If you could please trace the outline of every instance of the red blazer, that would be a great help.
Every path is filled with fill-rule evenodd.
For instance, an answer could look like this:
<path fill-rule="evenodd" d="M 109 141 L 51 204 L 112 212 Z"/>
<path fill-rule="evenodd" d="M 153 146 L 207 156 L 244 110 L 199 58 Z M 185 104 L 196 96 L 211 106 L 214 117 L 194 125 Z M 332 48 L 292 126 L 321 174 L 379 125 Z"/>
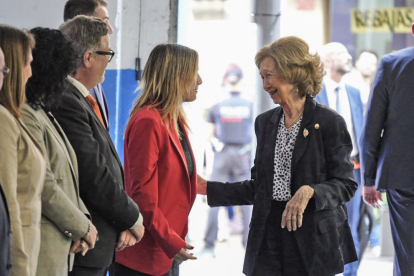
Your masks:
<path fill-rule="evenodd" d="M 188 216 L 195 199 L 197 191 L 197 173 L 194 165 L 194 173 L 190 180 L 185 157 L 179 138 L 172 125 L 169 132 L 166 126 L 161 120 L 159 110 L 145 107 L 139 110 L 131 119 L 126 129 L 124 147 L 125 191 L 136 202 L 140 209 L 146 230 L 143 238 L 136 246 L 128 247 L 121 251 L 116 252 L 116 262 L 143 273 L 158 276 L 167 273 L 173 262 L 173 257 L 186 244 L 185 237 L 188 231 Z M 185 138 L 193 155 L 187 134 L 184 133 Z"/>

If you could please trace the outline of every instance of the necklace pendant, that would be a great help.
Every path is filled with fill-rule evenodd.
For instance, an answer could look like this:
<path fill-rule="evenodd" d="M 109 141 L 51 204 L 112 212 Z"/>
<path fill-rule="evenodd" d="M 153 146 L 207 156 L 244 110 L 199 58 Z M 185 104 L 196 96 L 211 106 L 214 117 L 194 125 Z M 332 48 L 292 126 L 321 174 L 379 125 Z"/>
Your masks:
<path fill-rule="evenodd" d="M 305 138 L 309 135 L 309 131 L 305 128 L 303 132 L 303 135 Z"/>

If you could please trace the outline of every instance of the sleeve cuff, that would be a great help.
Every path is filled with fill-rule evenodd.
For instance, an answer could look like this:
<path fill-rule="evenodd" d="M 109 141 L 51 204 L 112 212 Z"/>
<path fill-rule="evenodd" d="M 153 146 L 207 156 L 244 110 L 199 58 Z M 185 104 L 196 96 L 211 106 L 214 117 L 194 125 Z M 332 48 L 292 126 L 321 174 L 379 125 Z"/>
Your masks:
<path fill-rule="evenodd" d="M 363 186 L 375 186 L 375 179 L 369 178 L 365 178 L 363 182 Z"/>
<path fill-rule="evenodd" d="M 130 229 L 134 229 L 140 226 L 143 226 L 143 218 L 141 214 L 139 214 L 138 220 L 136 222 L 131 228 L 130 226 Z"/>

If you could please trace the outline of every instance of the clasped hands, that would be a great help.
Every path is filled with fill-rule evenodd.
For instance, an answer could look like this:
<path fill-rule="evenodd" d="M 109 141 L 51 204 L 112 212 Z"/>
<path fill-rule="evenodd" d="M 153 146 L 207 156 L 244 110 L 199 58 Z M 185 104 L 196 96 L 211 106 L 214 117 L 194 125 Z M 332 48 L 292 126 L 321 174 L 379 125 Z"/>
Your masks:
<path fill-rule="evenodd" d="M 93 249 L 95 245 L 95 244 L 99 238 L 97 229 L 96 228 L 90 220 L 89 221 L 89 227 L 90 227 L 89 231 L 85 236 L 78 240 L 74 241 L 70 249 L 69 253 L 76 254 L 74 253 L 82 252 L 82 257 L 83 255 L 84 257 L 88 250 Z"/>
<path fill-rule="evenodd" d="M 281 226 L 283 228 L 287 227 L 288 231 L 295 231 L 302 226 L 303 218 L 303 214 L 307 206 L 310 199 L 313 195 L 314 191 L 309 185 L 304 185 L 298 189 L 298 190 L 291 199 L 286 205 L 285 209 L 282 215 L 282 219 Z"/>
<path fill-rule="evenodd" d="M 131 229 L 126 230 L 120 233 L 117 244 L 116 245 L 116 250 L 118 251 L 122 250 L 126 247 L 129 247 L 134 245 L 140 241 L 143 237 L 144 236 L 145 228 L 144 226 L 138 226 L 137 228 Z"/>
<path fill-rule="evenodd" d="M 73 242 L 72 247 L 71 245 L 70 253 L 74 254 L 80 252 L 84 257 L 87 251 L 94 248 L 95 244 L 99 239 L 98 232 L 95 226 L 89 220 L 90 228 L 89 233 L 80 239 Z M 116 250 L 121 250 L 128 246 L 132 246 L 139 242 L 142 238 L 144 236 L 145 228 L 144 226 L 138 226 L 137 228 L 131 229 L 126 230 L 120 233 L 116 246 Z"/>

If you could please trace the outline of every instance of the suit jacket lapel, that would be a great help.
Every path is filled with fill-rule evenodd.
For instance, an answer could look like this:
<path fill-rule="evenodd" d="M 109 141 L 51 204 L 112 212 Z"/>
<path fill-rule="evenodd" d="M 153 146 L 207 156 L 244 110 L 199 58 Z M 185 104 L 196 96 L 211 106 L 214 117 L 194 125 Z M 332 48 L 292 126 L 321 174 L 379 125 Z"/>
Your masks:
<path fill-rule="evenodd" d="M 64 152 L 70 167 L 73 179 L 74 179 L 74 186 L 77 195 L 78 205 L 79 203 L 79 195 L 78 178 L 78 174 L 77 167 L 74 166 L 74 162 L 76 162 L 76 155 L 72 148 L 70 143 L 57 121 L 51 112 L 45 112 L 45 120 L 47 121 L 46 126 L 49 130 L 55 137 L 61 146 Z"/>
<path fill-rule="evenodd" d="M 282 108 L 276 108 L 269 122 L 266 126 L 264 141 L 264 157 L 263 164 L 274 164 L 275 150 L 278 127 L 282 114 Z M 267 187 L 268 193 L 266 194 L 272 195 L 273 186 L 274 170 L 274 166 L 264 165 L 266 180 Z"/>
<path fill-rule="evenodd" d="M 193 174 L 191 179 L 189 175 L 187 160 L 185 158 L 185 154 L 181 155 L 181 158 L 185 164 L 186 168 L 185 172 L 189 177 L 190 184 L 189 195 L 192 203 L 194 201 L 197 194 L 196 188 L 197 190 L 196 182 L 197 184 L 197 176 L 196 165 L 194 156 L 193 152 L 189 139 L 188 134 L 182 123 L 183 122 L 180 122 L 184 135 L 183 139 L 186 139 L 191 156 L 194 163 L 194 169 Z M 181 146 L 181 141 L 180 144 Z"/>
<path fill-rule="evenodd" d="M 26 127 L 24 123 L 19 119 L 17 120 L 22 129 L 23 129 L 32 141 L 39 151 L 41 153 L 42 157 L 45 157 L 45 154 L 36 139 Z"/>
<path fill-rule="evenodd" d="M 170 131 L 168 131 L 169 137 L 173 144 L 180 157 L 182 164 L 185 168 L 186 173 L 189 177 L 188 172 L 188 168 L 184 153 L 178 135 L 174 129 L 172 122 L 170 124 Z"/>
<path fill-rule="evenodd" d="M 292 156 L 291 171 L 291 175 L 292 179 L 297 167 L 297 165 L 300 159 L 306 150 L 310 139 L 309 136 L 312 135 L 313 129 L 310 124 L 313 117 L 316 104 L 315 100 L 309 97 L 306 99 L 305 108 L 301 124 L 296 140 Z M 304 131 L 306 127 L 307 133 L 306 138 Z"/>
<path fill-rule="evenodd" d="M 108 132 L 104 127 L 94 111 L 87 100 L 86 99 L 75 86 L 68 81 L 68 85 L 70 85 L 70 90 L 74 93 L 80 98 L 80 102 L 92 115 L 92 117 L 97 125 L 99 125 L 99 128 L 101 128 L 101 134 L 103 134 L 106 138 L 109 144 L 113 154 L 116 158 L 116 159 L 120 166 L 122 168 L 122 164 L 119 159 L 119 157 L 116 150 L 111 138 Z M 123 168 L 122 170 L 121 168 L 122 174 L 123 172 Z"/>
<path fill-rule="evenodd" d="M 48 124 L 47 122 L 46 126 L 55 137 L 63 149 L 64 151 L 72 172 L 73 176 L 76 181 L 78 180 L 77 173 L 73 165 L 73 160 L 76 160 L 76 155 L 72 154 L 69 150 L 71 148 L 67 146 L 71 144 L 70 143 L 67 139 L 63 131 L 55 118 L 52 114 L 51 112 L 47 112 L 47 116 L 46 120 L 52 123 L 52 125 Z"/>
<path fill-rule="evenodd" d="M 361 133 L 363 116 L 363 109 L 362 102 L 360 98 L 360 93 L 354 88 L 348 85 L 345 85 L 349 101 L 349 103 L 351 111 L 351 115 L 353 124 L 354 134 L 355 136 L 358 149 L 359 151 L 359 138 Z"/>
<path fill-rule="evenodd" d="M 325 83 L 323 83 L 323 88 L 321 92 L 316 96 L 315 100 L 322 104 L 328 106 L 329 108 L 329 104 L 326 88 Z"/>

